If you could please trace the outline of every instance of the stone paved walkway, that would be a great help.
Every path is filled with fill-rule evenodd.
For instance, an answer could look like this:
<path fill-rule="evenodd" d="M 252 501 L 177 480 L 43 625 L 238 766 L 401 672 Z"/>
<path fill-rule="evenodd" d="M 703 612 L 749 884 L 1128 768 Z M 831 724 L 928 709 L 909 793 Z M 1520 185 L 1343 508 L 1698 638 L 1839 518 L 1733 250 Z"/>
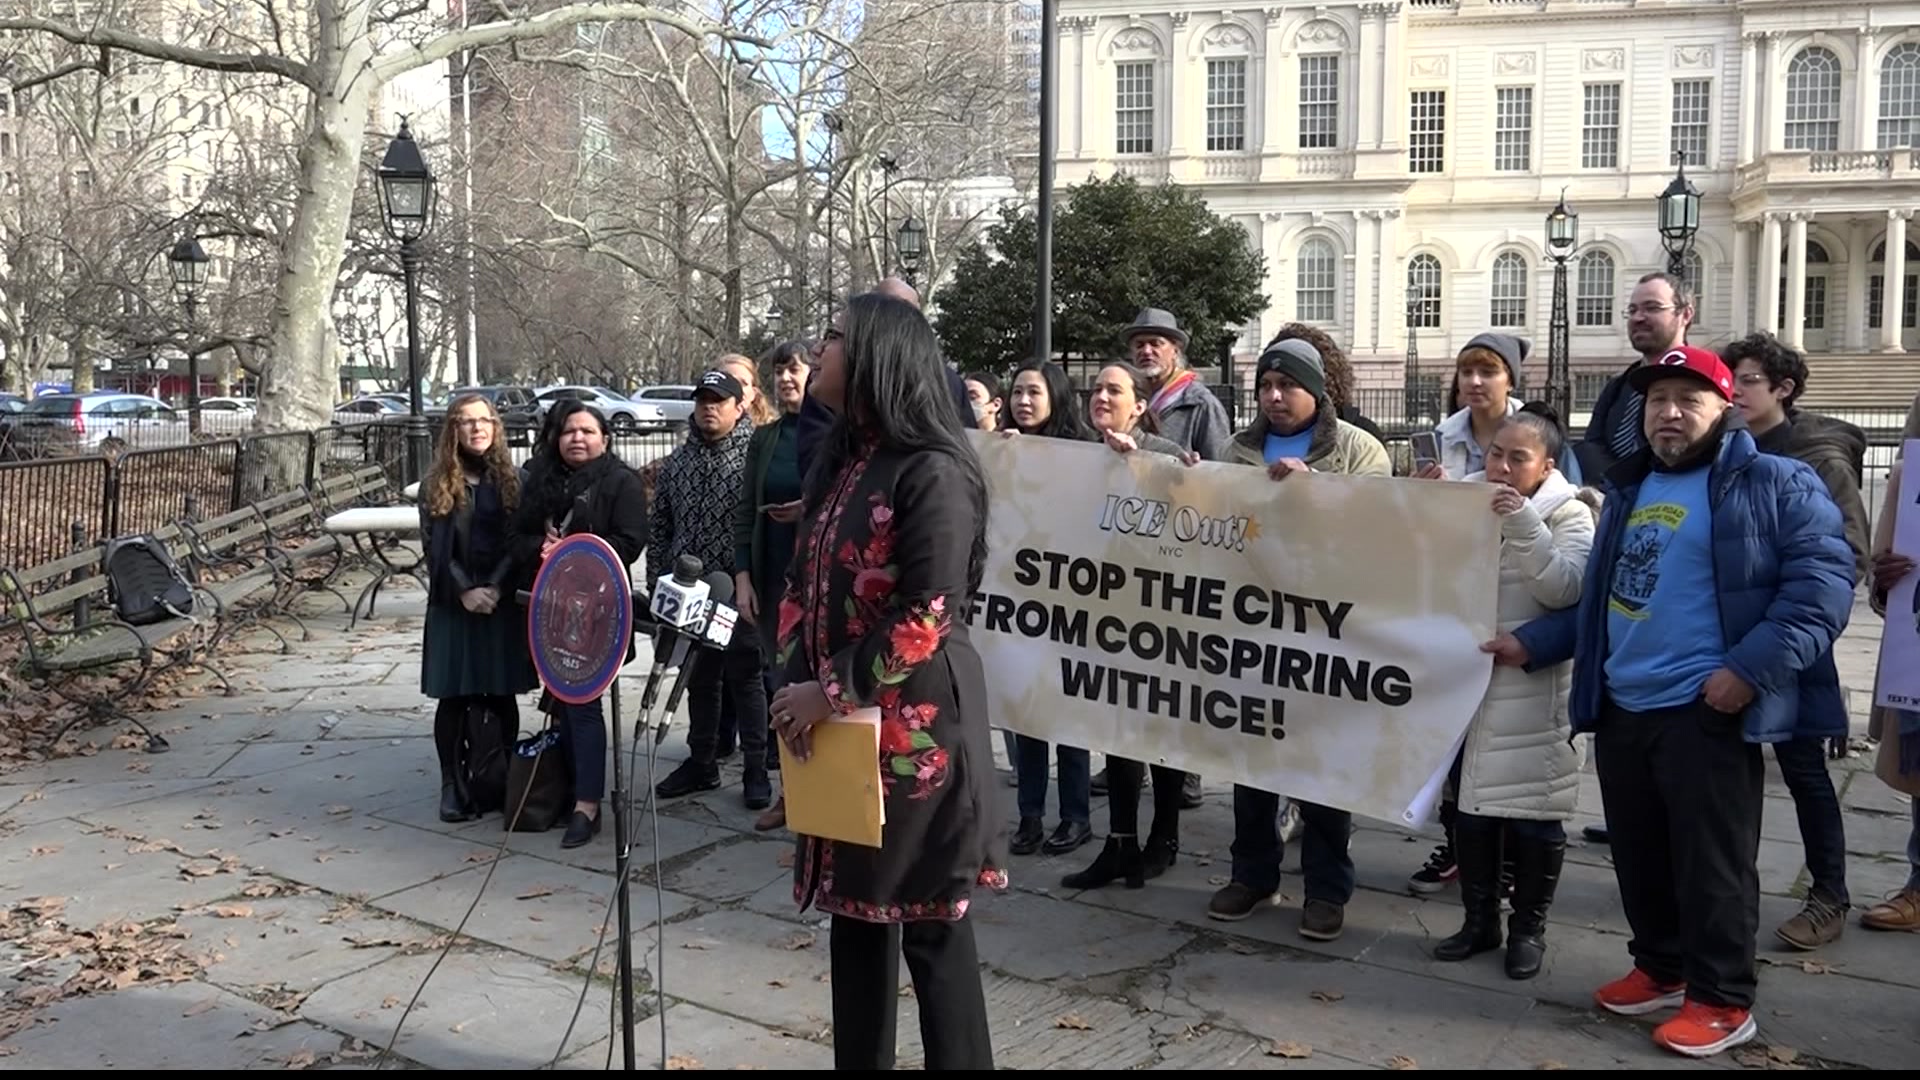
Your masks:
<path fill-rule="evenodd" d="M 401 590 L 356 631 L 325 615 L 297 657 L 258 651 L 237 659 L 239 696 L 210 696 L 147 719 L 174 743 L 164 756 L 111 747 L 112 729 L 93 733 L 102 750 L 0 777 L 0 904 L 12 942 L 0 942 L 0 1068 L 368 1067 L 470 906 L 465 935 L 434 972 L 384 1067 L 537 1067 L 602 1068 L 609 1055 L 611 948 L 587 976 L 611 894 L 612 828 L 580 850 L 562 851 L 557 833 L 503 836 L 499 816 L 456 827 L 439 823 L 430 706 L 417 693 L 418 591 Z M 1812 956 L 1784 953 L 1771 937 L 1806 881 L 1792 806 L 1771 763 L 1760 864 L 1763 886 L 1759 1049 L 1705 1064 L 1678 1062 L 1650 1045 L 1650 1024 L 1606 1016 L 1589 1007 L 1591 988 L 1627 970 L 1625 926 L 1605 849 L 1575 845 L 1553 914 L 1546 971 L 1529 984 L 1507 981 L 1494 954 L 1457 966 L 1432 962 L 1427 950 L 1458 925 L 1456 892 L 1418 900 L 1403 888 L 1432 842 L 1366 822 L 1352 840 L 1361 883 L 1340 941 L 1318 945 L 1297 937 L 1298 857 L 1289 857 L 1281 904 L 1234 925 L 1208 921 L 1204 902 L 1228 871 L 1230 792 L 1210 786 L 1205 808 L 1187 815 L 1180 863 L 1147 889 L 1067 893 L 1056 882 L 1096 852 L 1015 860 L 1012 893 L 980 902 L 976 917 L 999 1064 L 1014 1068 L 1713 1068 L 1841 1063 L 1891 1069 L 1920 1061 L 1920 936 L 1874 935 L 1851 922 L 1842 941 Z M 723 790 L 666 805 L 636 838 L 635 952 L 647 1018 L 637 1037 L 640 1067 L 658 1067 L 660 1039 L 654 989 L 664 982 L 667 1050 L 672 1067 L 831 1067 L 824 923 L 793 911 L 786 838 L 754 834 L 733 772 Z M 1856 760 L 1834 763 L 1845 806 L 1854 896 L 1872 900 L 1904 880 L 1905 807 Z M 1845 674 L 1865 705 L 1879 624 L 1863 609 L 1842 650 Z M 901 1065 L 919 1063 L 914 1001 L 902 990 Z M 685 751 L 677 734 L 662 749 L 661 776 Z M 1600 806 L 1591 776 L 1581 792 L 1586 822 Z M 560 1043 L 585 988 L 579 1021 Z"/>

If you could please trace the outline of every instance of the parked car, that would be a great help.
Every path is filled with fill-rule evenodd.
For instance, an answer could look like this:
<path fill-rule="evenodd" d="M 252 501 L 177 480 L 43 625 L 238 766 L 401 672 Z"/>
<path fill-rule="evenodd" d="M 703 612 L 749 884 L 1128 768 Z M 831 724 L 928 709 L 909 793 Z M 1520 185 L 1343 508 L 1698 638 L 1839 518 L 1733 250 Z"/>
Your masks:
<path fill-rule="evenodd" d="M 497 385 L 455 388 L 441 401 L 424 409 L 437 429 L 443 421 L 453 401 L 469 394 L 476 394 L 490 401 L 501 418 L 509 445 L 521 445 L 531 441 L 543 417 L 535 391 L 530 387 Z"/>
<path fill-rule="evenodd" d="M 98 390 L 87 394 L 55 394 L 42 396 L 29 403 L 14 426 L 13 444 L 21 457 L 46 457 L 185 445 L 191 441 L 186 416 L 151 396 Z"/>
<path fill-rule="evenodd" d="M 555 402 L 571 398 L 581 400 L 598 408 L 616 433 L 627 433 L 671 430 L 673 425 L 659 403 L 635 401 L 606 387 L 564 385 L 542 389 L 538 395 L 539 419 L 542 423 Z"/>
<path fill-rule="evenodd" d="M 634 395 L 635 400 L 657 404 L 673 426 L 683 429 L 690 425 L 694 404 L 695 387 L 690 385 L 657 385 L 643 388 Z"/>

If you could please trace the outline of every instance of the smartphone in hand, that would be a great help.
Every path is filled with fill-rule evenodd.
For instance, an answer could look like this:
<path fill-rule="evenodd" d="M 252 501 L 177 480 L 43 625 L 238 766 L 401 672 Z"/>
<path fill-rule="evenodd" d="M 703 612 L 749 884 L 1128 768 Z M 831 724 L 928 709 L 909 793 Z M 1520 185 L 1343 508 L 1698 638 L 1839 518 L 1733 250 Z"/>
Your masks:
<path fill-rule="evenodd" d="M 1415 473 L 1429 465 L 1438 463 L 1440 454 L 1438 433 L 1433 431 L 1424 431 L 1411 434 L 1411 443 L 1414 457 Z"/>

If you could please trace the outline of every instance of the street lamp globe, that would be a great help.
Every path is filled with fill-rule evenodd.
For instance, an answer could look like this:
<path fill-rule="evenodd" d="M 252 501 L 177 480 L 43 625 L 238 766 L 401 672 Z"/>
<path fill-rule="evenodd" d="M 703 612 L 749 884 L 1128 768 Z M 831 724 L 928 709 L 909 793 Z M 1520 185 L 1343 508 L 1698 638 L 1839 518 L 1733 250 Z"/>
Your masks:
<path fill-rule="evenodd" d="M 1681 258 L 1690 246 L 1699 227 L 1701 193 L 1684 175 L 1684 155 L 1676 153 L 1675 158 L 1678 169 L 1675 177 L 1660 196 L 1658 203 L 1658 225 L 1663 244 L 1671 258 Z"/>
<path fill-rule="evenodd" d="M 1546 217 L 1547 248 L 1548 254 L 1557 261 L 1562 261 L 1570 256 L 1576 244 L 1577 238 L 1578 213 L 1566 205 L 1563 191 L 1560 201 Z"/>
<path fill-rule="evenodd" d="M 897 231 L 896 239 L 898 252 L 902 263 L 911 266 L 916 265 L 923 254 L 924 226 L 914 217 L 910 215 L 902 224 Z"/>
<path fill-rule="evenodd" d="M 417 240 L 428 231 L 433 218 L 435 182 L 404 117 L 398 131 L 390 143 L 377 171 L 382 197 L 384 224 L 390 236 L 403 242 Z"/>
<path fill-rule="evenodd" d="M 173 285 L 184 293 L 190 293 L 205 284 L 208 276 L 210 259 L 196 238 L 189 236 L 178 241 L 168 253 L 169 268 Z"/>

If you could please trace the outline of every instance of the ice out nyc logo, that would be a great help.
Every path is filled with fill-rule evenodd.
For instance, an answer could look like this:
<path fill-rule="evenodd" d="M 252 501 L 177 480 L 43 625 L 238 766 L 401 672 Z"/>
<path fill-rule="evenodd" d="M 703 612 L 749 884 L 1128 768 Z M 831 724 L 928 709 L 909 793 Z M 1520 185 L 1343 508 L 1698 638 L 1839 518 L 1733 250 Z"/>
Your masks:
<path fill-rule="evenodd" d="M 1171 539 L 1179 545 L 1195 544 L 1231 551 L 1244 551 L 1248 540 L 1258 538 L 1258 524 L 1246 516 L 1214 517 L 1203 514 L 1192 506 L 1176 506 L 1166 501 L 1108 494 L 1102 508 L 1099 523 L 1100 530 L 1149 539 Z M 1160 555 L 1182 557 L 1184 553 L 1180 546 L 1162 545 Z"/>

